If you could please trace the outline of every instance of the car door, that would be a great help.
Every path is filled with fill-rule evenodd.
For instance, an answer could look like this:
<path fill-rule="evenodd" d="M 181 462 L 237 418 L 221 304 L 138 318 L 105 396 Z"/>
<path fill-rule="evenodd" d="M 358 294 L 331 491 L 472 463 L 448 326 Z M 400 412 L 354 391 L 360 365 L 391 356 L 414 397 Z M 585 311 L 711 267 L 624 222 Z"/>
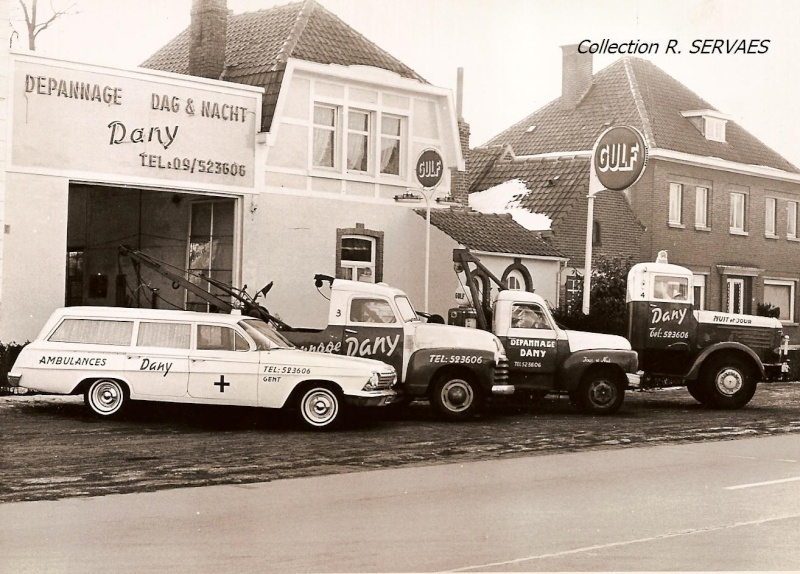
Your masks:
<path fill-rule="evenodd" d="M 158 321 L 149 321 L 143 320 L 139 322 L 134 345 L 126 355 L 125 362 L 125 369 L 135 394 L 153 398 L 184 397 L 187 393 L 192 326 L 190 322 Z"/>
<path fill-rule="evenodd" d="M 506 351 L 510 367 L 514 370 L 526 375 L 540 375 L 553 376 L 558 362 L 557 341 L 557 333 L 550 321 L 547 314 L 538 303 L 516 302 L 511 305 L 511 320 L 506 347 Z"/>
<path fill-rule="evenodd" d="M 402 372 L 403 334 L 404 334 L 403 324 L 397 317 L 393 307 L 387 299 L 373 296 L 354 296 L 349 300 L 341 354 L 360 357 L 372 358 L 392 365 L 398 372 Z"/>
<path fill-rule="evenodd" d="M 212 402 L 242 405 L 256 405 L 259 373 L 259 354 L 244 334 L 231 325 L 206 323 L 197 323 L 195 327 L 195 343 L 189 358 L 189 378 L 188 391 L 190 396 L 201 402 Z"/>

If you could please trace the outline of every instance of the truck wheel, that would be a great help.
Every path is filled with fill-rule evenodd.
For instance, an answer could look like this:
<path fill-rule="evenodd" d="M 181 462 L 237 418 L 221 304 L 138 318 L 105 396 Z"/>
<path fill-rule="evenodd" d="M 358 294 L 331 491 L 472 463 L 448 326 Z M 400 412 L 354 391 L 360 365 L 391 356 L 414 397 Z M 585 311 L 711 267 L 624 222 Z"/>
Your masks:
<path fill-rule="evenodd" d="M 84 397 L 85 404 L 97 415 L 107 417 L 120 414 L 128 404 L 128 391 L 126 386 L 118 381 L 111 379 L 99 379 L 92 382 L 85 392 Z"/>
<path fill-rule="evenodd" d="M 300 393 L 297 404 L 301 422 L 306 426 L 314 430 L 320 430 L 333 428 L 339 424 L 342 418 L 343 405 L 338 393 L 331 386 L 320 383 L 310 386 Z"/>
<path fill-rule="evenodd" d="M 687 390 L 692 397 L 701 404 L 708 404 L 709 400 L 707 389 L 706 381 L 702 380 L 695 380 L 687 382 Z"/>
<path fill-rule="evenodd" d="M 595 415 L 608 415 L 617 411 L 621 406 L 624 400 L 625 386 L 616 372 L 609 369 L 594 369 L 585 374 L 577 390 L 570 393 L 571 402 L 577 406 L 583 413 Z"/>
<path fill-rule="evenodd" d="M 746 405 L 752 398 L 756 390 L 757 382 L 752 366 L 742 358 L 730 355 L 720 355 L 711 357 L 703 367 L 703 380 L 709 404 L 715 408 L 726 409 L 737 409 Z"/>
<path fill-rule="evenodd" d="M 480 388 L 475 385 L 471 377 L 456 373 L 443 373 L 434 383 L 430 392 L 430 403 L 441 417 L 447 420 L 456 421 L 468 420 L 482 408 L 483 398 Z"/>

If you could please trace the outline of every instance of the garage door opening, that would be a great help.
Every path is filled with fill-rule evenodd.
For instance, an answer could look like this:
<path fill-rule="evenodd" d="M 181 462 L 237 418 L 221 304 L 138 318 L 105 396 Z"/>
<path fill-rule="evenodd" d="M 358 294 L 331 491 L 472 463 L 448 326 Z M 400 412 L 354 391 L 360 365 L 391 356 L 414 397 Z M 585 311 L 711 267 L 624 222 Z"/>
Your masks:
<path fill-rule="evenodd" d="M 67 239 L 65 305 L 100 305 L 126 307 L 141 307 L 206 311 L 210 310 L 207 302 L 152 270 L 135 264 L 130 258 L 119 255 L 119 245 L 140 251 L 156 260 L 170 271 L 191 280 L 207 290 L 209 285 L 194 277 L 202 274 L 229 284 L 233 282 L 233 272 L 236 200 L 205 195 L 73 184 L 70 188 Z M 227 301 L 227 297 L 212 289 L 212 293 Z"/>

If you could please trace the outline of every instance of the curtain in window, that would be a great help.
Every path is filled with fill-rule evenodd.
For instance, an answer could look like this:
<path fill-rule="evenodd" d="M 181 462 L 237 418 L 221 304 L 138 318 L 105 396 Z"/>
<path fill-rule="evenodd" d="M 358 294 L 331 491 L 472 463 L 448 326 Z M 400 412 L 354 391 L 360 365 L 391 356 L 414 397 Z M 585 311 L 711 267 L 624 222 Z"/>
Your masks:
<path fill-rule="evenodd" d="M 396 175 L 400 174 L 399 167 L 399 140 L 382 139 L 381 150 L 381 173 Z"/>
<path fill-rule="evenodd" d="M 358 134 L 350 134 L 348 137 L 348 162 L 347 166 L 348 170 L 363 171 L 368 171 L 367 160 L 367 136 Z"/>
<path fill-rule="evenodd" d="M 334 132 L 330 130 L 314 129 L 313 154 L 313 161 L 315 166 L 330 167 L 334 167 Z"/>
<path fill-rule="evenodd" d="M 133 322 L 125 321 L 112 321 L 77 319 L 65 319 L 49 340 L 55 342 L 114 345 L 129 345 L 131 342 Z"/>
<path fill-rule="evenodd" d="M 137 346 L 164 347 L 183 349 L 190 349 L 190 340 L 191 326 L 187 323 L 163 323 L 141 322 L 139 328 Z"/>

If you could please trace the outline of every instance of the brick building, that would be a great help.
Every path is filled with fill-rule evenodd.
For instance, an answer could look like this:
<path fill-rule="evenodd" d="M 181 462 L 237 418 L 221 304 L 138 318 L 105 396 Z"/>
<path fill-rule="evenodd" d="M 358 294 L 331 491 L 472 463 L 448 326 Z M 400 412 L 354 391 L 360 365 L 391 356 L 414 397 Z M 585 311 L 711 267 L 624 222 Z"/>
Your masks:
<path fill-rule="evenodd" d="M 588 189 L 588 160 L 597 137 L 610 125 L 630 125 L 642 131 L 648 144 L 650 157 L 644 175 L 637 184 L 613 201 L 602 191 L 595 204 L 600 225 L 600 246 L 593 253 L 634 254 L 639 261 L 653 261 L 660 250 L 668 250 L 670 262 L 691 268 L 695 275 L 695 303 L 702 308 L 739 313 L 755 313 L 765 304 L 780 308 L 780 317 L 791 336 L 797 331 L 797 285 L 800 280 L 798 218 L 800 199 L 800 170 L 717 109 L 647 60 L 625 57 L 593 75 L 591 54 L 577 54 L 577 45 L 563 46 L 562 95 L 488 141 L 486 145 L 471 152 L 470 192 L 480 190 L 494 181 L 520 177 L 543 198 L 542 182 L 552 182 L 551 189 L 557 190 L 559 179 L 547 176 L 549 162 L 582 163 L 585 174 L 579 176 L 584 192 L 575 194 L 567 218 L 573 221 L 561 230 L 555 229 L 554 241 L 576 267 L 581 266 L 585 228 L 586 193 Z M 535 205 L 532 199 L 531 208 L 547 210 L 547 205 Z"/>

